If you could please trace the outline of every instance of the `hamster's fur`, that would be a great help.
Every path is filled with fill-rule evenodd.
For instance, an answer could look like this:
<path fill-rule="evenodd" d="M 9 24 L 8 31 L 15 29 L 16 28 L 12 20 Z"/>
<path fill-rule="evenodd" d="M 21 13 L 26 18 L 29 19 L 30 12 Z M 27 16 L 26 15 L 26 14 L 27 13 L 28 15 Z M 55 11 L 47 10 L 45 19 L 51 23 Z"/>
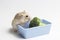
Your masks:
<path fill-rule="evenodd" d="M 12 22 L 13 29 L 16 33 L 17 31 L 17 26 L 19 23 L 22 27 L 24 24 L 25 23 L 28 21 L 30 21 L 30 16 L 24 11 L 22 12 L 20 12 L 16 14 Z"/>

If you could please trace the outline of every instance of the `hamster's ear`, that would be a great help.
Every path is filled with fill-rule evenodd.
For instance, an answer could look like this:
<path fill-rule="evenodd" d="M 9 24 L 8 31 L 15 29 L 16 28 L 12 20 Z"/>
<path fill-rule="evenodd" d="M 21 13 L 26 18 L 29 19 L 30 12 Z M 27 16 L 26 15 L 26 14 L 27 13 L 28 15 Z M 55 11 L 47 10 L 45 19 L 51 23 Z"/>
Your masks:
<path fill-rule="evenodd" d="M 16 14 L 14 19 L 18 19 L 19 18 L 19 14 L 18 13 Z"/>
<path fill-rule="evenodd" d="M 23 9 L 23 13 L 26 13 L 25 9 L 24 11 Z"/>

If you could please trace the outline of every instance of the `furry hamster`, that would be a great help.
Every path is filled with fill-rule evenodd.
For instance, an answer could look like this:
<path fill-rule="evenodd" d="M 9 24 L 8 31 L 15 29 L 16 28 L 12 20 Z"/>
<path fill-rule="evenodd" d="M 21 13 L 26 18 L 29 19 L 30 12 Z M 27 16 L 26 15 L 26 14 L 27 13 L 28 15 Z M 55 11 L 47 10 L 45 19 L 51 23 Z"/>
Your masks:
<path fill-rule="evenodd" d="M 24 24 L 25 23 L 28 21 L 30 21 L 30 17 L 27 13 L 27 12 L 24 11 L 22 12 L 17 13 L 12 21 L 13 30 L 16 32 L 17 32 L 17 26 L 16 25 L 20 24 L 22 27 Z"/>

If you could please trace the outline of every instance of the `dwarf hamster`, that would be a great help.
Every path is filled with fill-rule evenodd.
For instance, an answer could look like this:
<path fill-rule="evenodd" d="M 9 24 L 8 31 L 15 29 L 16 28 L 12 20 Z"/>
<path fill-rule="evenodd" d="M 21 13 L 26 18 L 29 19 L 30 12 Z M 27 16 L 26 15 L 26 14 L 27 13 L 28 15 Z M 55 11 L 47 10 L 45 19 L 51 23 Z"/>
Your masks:
<path fill-rule="evenodd" d="M 13 30 L 16 32 L 17 32 L 17 26 L 18 24 L 22 26 L 25 24 L 23 23 L 27 23 L 25 22 L 30 21 L 30 17 L 26 11 L 21 12 L 17 13 L 12 21 Z"/>

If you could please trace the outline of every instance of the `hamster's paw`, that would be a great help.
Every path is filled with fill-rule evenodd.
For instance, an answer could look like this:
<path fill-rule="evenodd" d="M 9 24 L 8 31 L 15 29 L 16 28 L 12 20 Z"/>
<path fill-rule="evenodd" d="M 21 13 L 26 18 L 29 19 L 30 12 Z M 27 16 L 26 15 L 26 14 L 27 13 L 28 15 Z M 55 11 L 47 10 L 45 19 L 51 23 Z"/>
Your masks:
<path fill-rule="evenodd" d="M 14 32 L 17 32 L 16 28 L 15 30 L 14 28 Z"/>

